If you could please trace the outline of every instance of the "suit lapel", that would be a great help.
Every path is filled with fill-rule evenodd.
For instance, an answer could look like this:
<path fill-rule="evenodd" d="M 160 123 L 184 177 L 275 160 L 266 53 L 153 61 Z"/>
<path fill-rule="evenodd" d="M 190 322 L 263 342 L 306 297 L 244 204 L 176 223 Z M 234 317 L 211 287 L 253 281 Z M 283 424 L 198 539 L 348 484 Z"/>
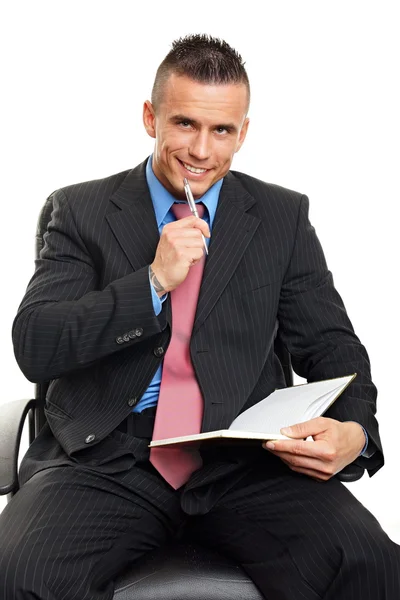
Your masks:
<path fill-rule="evenodd" d="M 156 219 L 152 202 L 145 175 L 146 161 L 128 173 L 123 183 L 111 197 L 110 201 L 121 210 L 109 212 L 106 218 L 118 242 L 134 270 L 138 270 L 153 261 L 159 238 L 159 234 Z"/>
<path fill-rule="evenodd" d="M 260 222 L 258 218 L 246 212 L 254 205 L 255 200 L 243 187 L 235 176 L 229 172 L 225 177 L 221 190 L 209 247 L 209 254 L 206 261 L 196 314 L 193 333 L 198 329 L 207 317 L 228 283 L 241 259 Z M 110 212 L 106 218 L 118 243 L 135 271 L 153 262 L 159 238 L 159 234 L 153 206 L 145 175 L 146 160 L 128 174 L 123 183 L 109 200 L 121 210 Z"/>
<path fill-rule="evenodd" d="M 261 220 L 246 212 L 255 204 L 254 198 L 246 191 L 235 176 L 229 172 L 226 176 L 221 190 L 216 214 L 210 239 L 209 254 L 206 260 L 193 331 L 194 334 L 207 317 L 231 278 Z"/>

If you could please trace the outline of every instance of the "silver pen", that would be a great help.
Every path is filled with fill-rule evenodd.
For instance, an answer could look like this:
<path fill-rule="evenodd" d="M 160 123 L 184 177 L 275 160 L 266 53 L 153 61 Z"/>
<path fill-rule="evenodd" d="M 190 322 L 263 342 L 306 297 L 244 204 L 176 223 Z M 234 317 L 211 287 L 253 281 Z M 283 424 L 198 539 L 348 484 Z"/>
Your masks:
<path fill-rule="evenodd" d="M 185 193 L 190 209 L 192 213 L 195 217 L 199 217 L 199 216 L 193 196 L 187 178 L 183 179 Z M 202 234 L 203 241 L 206 254 L 208 255 L 208 249 L 206 241 L 204 235 Z"/>

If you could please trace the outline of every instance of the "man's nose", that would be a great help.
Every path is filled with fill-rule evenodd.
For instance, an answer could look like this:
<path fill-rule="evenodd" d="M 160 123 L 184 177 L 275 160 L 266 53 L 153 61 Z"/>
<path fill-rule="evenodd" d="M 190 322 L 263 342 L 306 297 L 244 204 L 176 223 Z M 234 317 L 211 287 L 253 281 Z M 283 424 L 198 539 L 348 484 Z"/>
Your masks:
<path fill-rule="evenodd" d="M 194 138 L 192 138 L 191 143 L 189 150 L 190 155 L 200 160 L 208 159 L 211 154 L 211 141 L 210 136 L 208 132 L 197 132 Z"/>

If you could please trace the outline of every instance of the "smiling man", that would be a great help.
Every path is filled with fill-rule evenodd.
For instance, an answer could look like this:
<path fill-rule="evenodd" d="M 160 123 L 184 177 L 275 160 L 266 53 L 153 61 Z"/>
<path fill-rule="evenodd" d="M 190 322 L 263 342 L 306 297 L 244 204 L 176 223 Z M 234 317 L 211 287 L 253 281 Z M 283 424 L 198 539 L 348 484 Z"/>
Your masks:
<path fill-rule="evenodd" d="M 250 87 L 241 56 L 225 42 L 202 34 L 177 40 L 157 71 L 151 101 L 144 102 L 143 119 L 146 131 L 155 141 L 153 154 L 136 168 L 104 179 L 69 186 L 52 193 L 53 212 L 44 241 L 44 246 L 13 326 L 14 351 L 22 371 L 32 382 L 50 381 L 46 407 L 47 422 L 21 462 L 20 489 L 0 516 L 0 585 L 3 600 L 112 600 L 115 577 L 128 565 L 181 532 L 232 557 L 242 565 L 266 599 L 290 600 L 397 600 L 400 596 L 399 547 L 390 540 L 374 517 L 354 498 L 341 481 L 360 476 L 366 469 L 372 476 L 384 463 L 375 414 L 377 392 L 371 380 L 368 355 L 353 330 L 308 216 L 308 197 L 230 169 L 235 154 L 247 137 Z M 357 372 L 357 377 L 323 417 L 292 426 L 286 433 L 290 439 L 256 447 L 234 446 L 196 450 L 149 448 L 150 440 L 227 428 L 238 414 L 286 384 L 275 348 L 277 336 L 289 351 L 295 372 L 312 382 Z M 198 208 L 199 217 L 191 215 L 185 199 L 183 180 L 187 178 Z"/>
<path fill-rule="evenodd" d="M 215 183 L 223 178 L 229 171 L 234 155 L 241 147 L 246 136 L 249 120 L 246 116 L 249 104 L 249 87 L 247 81 L 214 85 L 212 82 L 195 81 L 182 73 L 172 72 L 168 77 L 157 75 L 163 80 L 163 84 L 156 84 L 151 103 L 147 101 L 144 106 L 144 123 L 148 134 L 156 140 L 152 164 L 154 173 L 158 179 L 171 194 L 178 198 L 183 197 L 182 178 L 188 178 L 195 198 L 200 198 Z M 164 64 L 162 69 L 168 68 Z"/>

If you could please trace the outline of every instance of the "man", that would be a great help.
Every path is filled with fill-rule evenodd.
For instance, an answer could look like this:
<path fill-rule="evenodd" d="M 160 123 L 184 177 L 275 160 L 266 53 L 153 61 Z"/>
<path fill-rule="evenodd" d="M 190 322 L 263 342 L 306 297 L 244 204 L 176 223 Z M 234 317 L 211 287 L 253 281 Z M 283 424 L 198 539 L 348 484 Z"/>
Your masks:
<path fill-rule="evenodd" d="M 50 381 L 46 411 L 48 422 L 21 463 L 21 488 L 1 516 L 0 584 L 6 600 L 112 599 L 114 579 L 128 564 L 182 531 L 238 560 L 267 599 L 399 598 L 399 548 L 391 542 L 374 518 L 338 480 L 347 468 L 367 469 L 372 476 L 384 463 L 375 416 L 375 388 L 371 381 L 367 354 L 354 332 L 325 263 L 322 250 L 307 217 L 308 199 L 300 194 L 230 170 L 233 156 L 242 147 L 248 128 L 249 82 L 240 56 L 224 42 L 197 34 L 177 41 L 157 72 L 151 102 L 145 102 L 143 118 L 147 133 L 156 140 L 152 157 L 131 171 L 58 190 L 52 196 L 54 208 L 42 252 L 15 321 L 13 331 L 16 357 L 25 375 L 32 381 Z M 281 366 L 273 350 L 277 333 L 290 352 L 295 370 L 311 382 L 357 372 L 357 377 L 324 417 L 291 427 L 288 439 L 267 447 L 204 449 L 199 453 L 148 451 L 149 440 L 161 438 L 166 430 L 182 433 L 188 428 L 206 431 L 227 427 L 238 414 L 284 384 Z M 204 218 L 185 216 L 184 178 L 189 184 Z"/>

